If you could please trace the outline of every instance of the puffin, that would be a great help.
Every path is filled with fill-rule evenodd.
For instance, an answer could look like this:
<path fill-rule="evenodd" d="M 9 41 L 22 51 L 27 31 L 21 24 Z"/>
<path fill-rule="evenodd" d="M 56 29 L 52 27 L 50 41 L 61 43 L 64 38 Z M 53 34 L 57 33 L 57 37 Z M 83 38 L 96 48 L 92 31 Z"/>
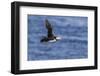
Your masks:
<path fill-rule="evenodd" d="M 48 20 L 47 18 L 45 21 L 45 26 L 47 30 L 47 36 L 43 37 L 40 41 L 41 42 L 54 42 L 60 39 L 61 39 L 61 38 L 54 35 L 53 33 L 53 29 L 51 24 Z"/>

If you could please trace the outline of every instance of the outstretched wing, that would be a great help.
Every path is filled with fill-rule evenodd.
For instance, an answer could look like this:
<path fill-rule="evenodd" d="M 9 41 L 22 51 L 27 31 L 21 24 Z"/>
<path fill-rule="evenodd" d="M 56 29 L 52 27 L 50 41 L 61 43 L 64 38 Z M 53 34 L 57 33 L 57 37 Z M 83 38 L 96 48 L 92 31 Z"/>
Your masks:
<path fill-rule="evenodd" d="M 48 37 L 53 37 L 54 36 L 52 32 L 52 27 L 48 20 L 46 18 L 45 23 L 45 25 L 48 31 Z"/>
<path fill-rule="evenodd" d="M 47 19 L 46 18 L 45 23 L 47 30 L 52 30 L 52 29 L 51 25 Z"/>

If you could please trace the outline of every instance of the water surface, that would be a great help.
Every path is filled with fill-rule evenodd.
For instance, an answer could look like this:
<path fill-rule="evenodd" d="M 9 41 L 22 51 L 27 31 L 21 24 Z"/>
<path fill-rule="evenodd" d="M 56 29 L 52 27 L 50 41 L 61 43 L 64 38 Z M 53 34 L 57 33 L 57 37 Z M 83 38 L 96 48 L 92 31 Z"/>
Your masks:
<path fill-rule="evenodd" d="M 88 38 L 87 34 L 88 32 L 88 24 L 87 26 L 88 19 L 87 17 L 71 16 L 51 16 L 35 15 L 28 15 L 28 39 L 27 37 L 28 41 L 28 59 L 29 61 L 36 60 L 47 60 L 64 59 L 76 59 L 87 58 L 88 56 L 88 40 L 87 42 Z M 47 35 L 47 29 L 45 27 L 45 19 L 48 19 L 49 21 L 52 25 L 54 34 L 57 36 L 61 37 L 62 39 L 53 43 L 48 42 L 46 43 L 41 43 L 40 41 L 43 37 Z"/>

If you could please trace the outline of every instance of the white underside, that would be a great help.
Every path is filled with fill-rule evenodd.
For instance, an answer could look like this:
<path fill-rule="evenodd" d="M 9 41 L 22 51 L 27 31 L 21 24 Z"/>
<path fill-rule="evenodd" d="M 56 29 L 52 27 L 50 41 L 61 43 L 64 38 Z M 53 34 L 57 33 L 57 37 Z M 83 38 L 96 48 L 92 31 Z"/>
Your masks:
<path fill-rule="evenodd" d="M 50 40 L 49 42 L 56 42 L 57 40 L 55 38 L 54 40 Z"/>
<path fill-rule="evenodd" d="M 56 42 L 57 40 L 61 40 L 61 37 L 56 37 L 56 39 L 48 41 L 51 42 Z"/>

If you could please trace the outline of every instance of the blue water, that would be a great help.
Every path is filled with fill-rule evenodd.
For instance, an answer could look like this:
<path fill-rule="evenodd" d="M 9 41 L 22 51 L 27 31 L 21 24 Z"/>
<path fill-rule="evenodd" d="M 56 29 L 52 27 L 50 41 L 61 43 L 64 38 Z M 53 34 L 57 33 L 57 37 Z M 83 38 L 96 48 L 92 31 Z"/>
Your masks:
<path fill-rule="evenodd" d="M 87 17 L 71 16 L 51 16 L 35 15 L 28 15 L 28 59 L 29 61 L 36 60 L 46 60 L 63 59 L 75 59 L 88 58 L 88 34 L 87 36 L 88 32 L 88 19 Z M 53 43 L 48 42 L 46 43 L 41 43 L 40 41 L 43 37 L 47 35 L 47 29 L 45 27 L 45 19 L 48 19 L 49 21 L 52 25 L 54 34 L 57 36 L 61 37 L 62 39 Z"/>

